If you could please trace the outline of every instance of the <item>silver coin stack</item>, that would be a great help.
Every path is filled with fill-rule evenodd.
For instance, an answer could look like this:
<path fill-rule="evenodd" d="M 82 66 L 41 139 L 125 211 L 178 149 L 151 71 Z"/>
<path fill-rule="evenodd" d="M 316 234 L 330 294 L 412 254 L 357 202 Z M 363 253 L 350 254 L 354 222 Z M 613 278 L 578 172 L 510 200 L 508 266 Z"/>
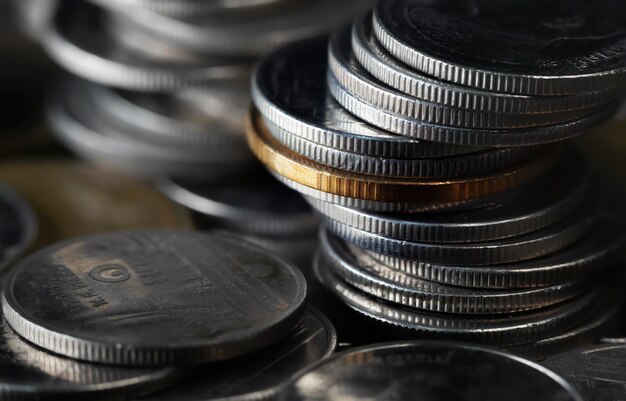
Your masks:
<path fill-rule="evenodd" d="M 259 159 L 285 184 L 303 193 L 326 222 L 314 268 L 319 279 L 332 293 L 389 337 L 440 338 L 478 342 L 539 354 L 556 350 L 591 337 L 615 316 L 621 304 L 607 286 L 614 263 L 624 240 L 618 207 L 607 202 L 583 158 L 572 147 L 556 144 L 583 133 L 611 117 L 622 99 L 626 82 L 626 57 L 582 60 L 586 52 L 609 53 L 612 45 L 618 48 L 625 35 L 610 36 L 608 26 L 619 25 L 623 15 L 599 21 L 594 15 L 614 15 L 605 9 L 571 11 L 583 15 L 587 23 L 545 30 L 542 43 L 532 41 L 537 11 L 520 3 L 512 14 L 487 1 L 478 1 L 471 12 L 452 1 L 380 0 L 369 14 L 327 40 L 317 39 L 286 46 L 270 55 L 257 67 L 253 81 L 253 109 L 250 117 L 249 144 Z M 526 178 L 505 189 L 493 191 L 513 171 Z M 606 40 L 576 46 L 571 44 L 596 32 Z M 494 180 L 473 190 L 458 183 Z M 548 54 L 536 48 L 553 39 L 554 49 Z M 435 188 L 411 192 L 398 190 L 412 185 Z M 556 22 L 569 3 L 550 16 Z M 520 18 L 526 25 L 512 24 L 510 18 Z M 439 189 L 454 186 L 449 193 Z"/>

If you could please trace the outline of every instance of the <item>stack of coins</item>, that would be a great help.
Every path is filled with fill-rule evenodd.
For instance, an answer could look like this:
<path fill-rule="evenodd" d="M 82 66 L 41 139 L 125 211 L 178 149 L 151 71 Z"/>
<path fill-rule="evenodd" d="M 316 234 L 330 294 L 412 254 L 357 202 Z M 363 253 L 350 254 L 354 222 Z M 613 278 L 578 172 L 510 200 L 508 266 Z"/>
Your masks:
<path fill-rule="evenodd" d="M 539 354 L 565 346 L 594 334 L 616 314 L 619 305 L 605 288 L 608 271 L 623 243 L 622 222 L 578 152 L 557 142 L 579 135 L 609 118 L 616 111 L 626 84 L 626 58 L 619 51 L 624 35 L 613 35 L 626 13 L 607 19 L 615 11 L 574 7 L 559 1 L 541 22 L 531 6 L 516 3 L 514 12 L 487 1 L 476 2 L 471 10 L 451 1 L 392 0 L 378 2 L 373 12 L 327 39 L 314 39 L 281 48 L 260 63 L 253 79 L 253 106 L 249 120 L 248 141 L 253 152 L 280 181 L 304 194 L 326 222 L 314 268 L 319 279 L 339 299 L 378 325 L 386 336 L 433 337 L 486 343 Z M 586 19 L 584 24 L 563 24 L 570 12 Z M 541 41 L 536 38 L 535 25 L 543 26 Z"/>
<path fill-rule="evenodd" d="M 191 401 L 217 399 L 247 400 L 254 399 L 274 399 L 294 373 L 332 353 L 337 342 L 333 325 L 318 311 L 305 308 L 306 282 L 299 271 L 259 247 L 232 236 L 218 236 L 188 231 L 153 230 L 109 233 L 75 238 L 45 248 L 22 260 L 3 281 L 0 323 L 0 364 L 12 374 L 0 377 L 0 396 L 4 399 L 32 400 L 36 399 L 161 400 Z"/>

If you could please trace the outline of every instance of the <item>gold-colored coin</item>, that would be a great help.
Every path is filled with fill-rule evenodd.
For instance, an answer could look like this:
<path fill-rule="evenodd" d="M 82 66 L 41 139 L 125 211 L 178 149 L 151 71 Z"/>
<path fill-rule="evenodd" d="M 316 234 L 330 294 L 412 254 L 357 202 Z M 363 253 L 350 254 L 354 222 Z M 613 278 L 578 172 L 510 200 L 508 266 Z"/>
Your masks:
<path fill-rule="evenodd" d="M 76 236 L 108 231 L 159 228 L 175 229 L 192 227 L 191 218 L 187 210 L 173 203 L 163 195 L 146 184 L 132 179 L 99 170 L 76 161 L 50 160 L 20 160 L 0 163 L 0 181 L 15 189 L 31 206 L 38 218 L 39 231 L 32 250 L 69 238 Z"/>
<path fill-rule="evenodd" d="M 491 196 L 512 189 L 537 177 L 550 167 L 556 159 L 556 153 L 560 151 L 560 147 L 551 146 L 550 150 L 533 159 L 505 170 L 498 171 L 489 175 L 469 177 L 460 179 L 444 180 L 399 179 L 351 173 L 317 163 L 294 152 L 279 143 L 269 132 L 259 112 L 253 108 L 248 119 L 247 135 L 249 146 L 258 159 L 270 170 L 295 182 L 320 191 L 352 198 L 385 202 L 457 202 Z"/>

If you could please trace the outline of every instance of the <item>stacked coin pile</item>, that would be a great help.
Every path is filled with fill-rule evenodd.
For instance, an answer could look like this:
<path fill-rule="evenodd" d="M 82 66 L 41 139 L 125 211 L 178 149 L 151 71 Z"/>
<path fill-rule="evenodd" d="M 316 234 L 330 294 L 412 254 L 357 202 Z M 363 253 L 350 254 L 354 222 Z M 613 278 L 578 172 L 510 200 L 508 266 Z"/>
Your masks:
<path fill-rule="evenodd" d="M 0 377 L 0 394 L 3 400 L 68 399 L 137 400 L 273 399 L 295 372 L 333 352 L 337 337 L 330 322 L 317 311 L 305 308 L 306 282 L 299 271 L 263 250 L 236 237 L 210 235 L 189 231 L 156 230 L 110 233 L 74 238 L 43 249 L 22 260 L 4 280 L 0 326 L 0 364 L 12 374 Z"/>
<path fill-rule="evenodd" d="M 388 335 L 453 338 L 541 352 L 569 344 L 590 335 L 614 316 L 619 306 L 605 289 L 606 272 L 623 243 L 622 223 L 575 149 L 556 143 L 578 135 L 608 119 L 617 108 L 626 84 L 626 58 L 616 50 L 625 36 L 611 34 L 626 14 L 604 21 L 614 11 L 571 8 L 569 2 L 559 3 L 549 21 L 536 21 L 535 9 L 518 3 L 510 18 L 524 22 L 523 26 L 498 16 L 511 13 L 488 1 L 477 1 L 471 11 L 454 2 L 430 2 L 418 0 L 378 1 L 373 12 L 330 38 L 305 41 L 277 50 L 258 65 L 253 81 L 253 108 L 249 119 L 248 142 L 254 153 L 279 180 L 304 194 L 326 221 L 315 269 L 322 283 L 353 309 L 378 321 Z M 559 24 L 569 12 L 587 18 L 585 23 L 543 29 L 541 42 L 535 40 L 534 24 Z M 605 39 L 578 47 L 572 43 L 594 35 Z M 590 50 L 606 55 L 606 60 L 582 60 Z M 553 43 L 551 51 L 541 51 L 546 42 Z M 459 32 L 468 32 L 468 36 L 455 41 Z"/>

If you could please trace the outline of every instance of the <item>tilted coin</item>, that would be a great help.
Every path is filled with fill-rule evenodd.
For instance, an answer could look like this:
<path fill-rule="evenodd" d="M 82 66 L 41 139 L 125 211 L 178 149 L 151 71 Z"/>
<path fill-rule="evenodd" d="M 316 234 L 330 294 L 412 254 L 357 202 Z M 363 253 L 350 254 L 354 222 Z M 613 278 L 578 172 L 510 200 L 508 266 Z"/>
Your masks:
<path fill-rule="evenodd" d="M 331 322 L 318 311 L 309 308 L 298 324 L 288 336 L 275 345 L 256 353 L 232 360 L 195 367 L 190 377 L 170 389 L 146 398 L 147 401 L 188 401 L 229 400 L 233 401 L 274 400 L 293 375 L 311 364 L 332 354 L 337 344 L 337 335 Z"/>
<path fill-rule="evenodd" d="M 385 157 L 402 159 L 440 157 L 473 152 L 480 150 L 475 148 L 440 144 L 394 135 L 369 125 L 356 118 L 336 103 L 328 92 L 324 83 L 327 69 L 327 37 L 298 42 L 282 47 L 263 59 L 256 68 L 252 82 L 252 96 L 255 106 L 266 121 L 300 138 L 334 149 L 374 157 Z"/>
<path fill-rule="evenodd" d="M 570 121 L 591 113 L 591 110 L 570 110 L 548 113 L 525 113 L 519 114 L 495 112 L 489 109 L 481 110 L 472 110 L 450 106 L 413 97 L 383 84 L 378 81 L 358 63 L 354 56 L 351 44 L 351 30 L 348 26 L 334 34 L 331 39 L 329 47 L 329 73 L 334 78 L 328 82 L 330 86 L 339 85 L 351 96 L 355 97 L 384 112 L 404 118 L 411 119 L 426 123 L 452 127 L 483 129 L 508 129 L 538 127 Z"/>
<path fill-rule="evenodd" d="M 488 175 L 441 181 L 409 179 L 397 179 L 349 173 L 313 162 L 284 147 L 269 133 L 258 112 L 253 109 L 248 122 L 248 143 L 255 156 L 270 170 L 300 184 L 325 192 L 347 197 L 374 201 L 427 203 L 442 202 L 456 202 L 491 196 L 514 188 L 533 179 L 552 163 L 554 154 L 558 149 L 552 148 L 544 154 L 511 168 Z"/>
<path fill-rule="evenodd" d="M 416 342 L 382 343 L 346 351 L 314 365 L 294 380 L 283 398 L 295 401 L 304 400 L 321 400 L 407 399 L 438 400 L 497 401 L 501 400 L 522 401 L 531 398 L 539 400 L 565 400 L 578 401 L 583 400 L 564 379 L 540 365 L 497 350 L 470 345 L 444 342 L 414 341 Z"/>
<path fill-rule="evenodd" d="M 275 180 L 270 176 L 263 174 L 254 174 L 247 177 L 241 177 L 237 179 L 208 182 L 198 182 L 173 179 L 162 179 L 158 181 L 157 185 L 167 196 L 179 203 L 191 209 L 215 219 L 218 223 L 226 227 L 234 228 L 243 233 L 290 237 L 310 234 L 316 231 L 318 223 L 310 208 L 298 193 L 286 187 Z"/>
<path fill-rule="evenodd" d="M 4 400 L 85 400 L 124 400 L 145 395 L 171 385 L 180 375 L 179 369 L 167 367 L 155 369 L 112 366 L 82 362 L 49 353 L 29 343 L 18 336 L 5 321 L 4 317 L 0 317 L 0 386 L 0 396 Z"/>
<path fill-rule="evenodd" d="M 510 93 L 541 95 L 555 95 L 606 89 L 626 85 L 626 31 L 622 28 L 626 23 L 626 7 L 620 0 L 607 1 L 594 7 L 588 7 L 582 3 L 573 4 L 567 1 L 556 1 L 543 8 L 541 13 L 528 3 L 481 1 L 469 5 L 450 1 L 434 3 L 424 0 L 395 0 L 376 3 L 374 10 L 374 31 L 381 44 L 395 57 L 414 68 L 436 78 L 486 90 Z"/>
<path fill-rule="evenodd" d="M 469 314 L 492 314 L 516 312 L 541 308 L 570 299 L 588 289 L 588 285 L 582 282 L 560 284 L 546 287 L 517 290 L 499 291 L 449 286 L 411 276 L 386 266 L 364 253 L 355 251 L 338 238 L 322 230 L 320 234 L 320 250 L 327 261 L 326 267 L 353 287 L 378 298 L 405 306 L 435 312 Z"/>
<path fill-rule="evenodd" d="M 386 112 L 350 94 L 339 84 L 333 75 L 329 74 L 327 78 L 329 89 L 335 99 L 348 111 L 364 121 L 377 127 L 399 135 L 431 141 L 457 145 L 497 147 L 510 146 L 527 146 L 566 140 L 578 136 L 599 125 L 611 117 L 615 112 L 618 106 L 617 102 L 612 103 L 582 118 L 567 122 L 541 127 L 510 129 L 471 129 L 434 124 Z"/>
<path fill-rule="evenodd" d="M 527 343 L 555 335 L 582 323 L 581 317 L 596 304 L 601 297 L 601 291 L 597 289 L 571 301 L 535 311 L 498 315 L 469 315 L 445 314 L 410 308 L 383 301 L 360 291 L 349 285 L 328 270 L 325 266 L 326 262 L 319 252 L 314 260 L 314 271 L 317 277 L 328 290 L 354 311 L 385 327 L 386 335 L 392 338 L 422 338 L 449 339 L 502 346 L 508 346 Z"/>
<path fill-rule="evenodd" d="M 39 224 L 29 204 L 11 188 L 5 185 L 4 180 L 0 179 L 0 270 L 8 267 L 31 246 L 36 237 Z M 2 168 L 0 163 L 0 177 Z"/>
<path fill-rule="evenodd" d="M 549 358 L 541 364 L 560 375 L 566 380 L 587 400 L 607 401 L 624 399 L 626 392 L 626 346 L 619 344 L 611 345 L 597 345 L 575 350 Z"/>
<path fill-rule="evenodd" d="M 146 184 L 129 178 L 98 170 L 90 166 L 71 161 L 48 159 L 35 161 L 7 161 L 0 163 L 0 181 L 13 187 L 31 206 L 38 220 L 38 229 L 33 249 L 73 237 L 107 231 L 126 230 L 149 228 L 163 228 L 180 229 L 191 228 L 192 224 L 189 213 Z"/>
<path fill-rule="evenodd" d="M 53 58 L 66 69 L 77 75 L 101 84 L 122 88 L 146 91 L 160 91 L 177 89 L 186 86 L 227 79 L 240 79 L 249 73 L 249 67 L 242 65 L 237 60 L 220 59 L 197 56 L 195 60 L 183 63 L 151 58 L 126 49 L 116 43 L 112 38 L 108 37 L 103 27 L 105 15 L 103 11 L 86 3 L 75 4 L 64 2 L 58 11 L 54 20 L 42 35 L 42 43 Z"/>
<path fill-rule="evenodd" d="M 372 30 L 372 16 L 370 12 L 363 18 L 354 22 L 352 33 L 352 46 L 355 57 L 364 68 L 377 79 L 398 90 L 414 97 L 437 103 L 469 110 L 490 110 L 494 112 L 511 113 L 547 113 L 557 111 L 583 109 L 603 104 L 620 93 L 616 90 L 581 92 L 563 96 L 528 96 L 486 91 L 435 79 L 411 68 L 399 61 L 380 45 Z"/>
<path fill-rule="evenodd" d="M 50 351 L 77 359 L 95 362 L 129 365 L 157 365 L 206 362 L 226 359 L 256 351 L 285 337 L 299 320 L 306 293 L 306 283 L 302 274 L 293 267 L 254 245 L 235 237 L 219 236 L 189 231 L 154 230 L 109 233 L 75 238 L 43 249 L 22 260 L 4 283 L 3 312 L 9 324 L 20 336 Z"/>
<path fill-rule="evenodd" d="M 512 197 L 510 201 L 489 205 L 484 208 L 448 213 L 444 212 L 434 213 L 410 214 L 406 213 L 396 214 L 369 212 L 319 200 L 309 197 L 308 201 L 318 212 L 345 225 L 386 237 L 412 241 L 453 243 L 485 241 L 516 236 L 541 229 L 562 219 L 584 200 L 589 188 L 589 169 L 584 164 L 579 155 L 572 155 L 568 153 L 565 161 L 546 177 L 523 193 L 523 197 Z M 554 181 L 557 176 L 559 180 L 555 186 Z"/>

